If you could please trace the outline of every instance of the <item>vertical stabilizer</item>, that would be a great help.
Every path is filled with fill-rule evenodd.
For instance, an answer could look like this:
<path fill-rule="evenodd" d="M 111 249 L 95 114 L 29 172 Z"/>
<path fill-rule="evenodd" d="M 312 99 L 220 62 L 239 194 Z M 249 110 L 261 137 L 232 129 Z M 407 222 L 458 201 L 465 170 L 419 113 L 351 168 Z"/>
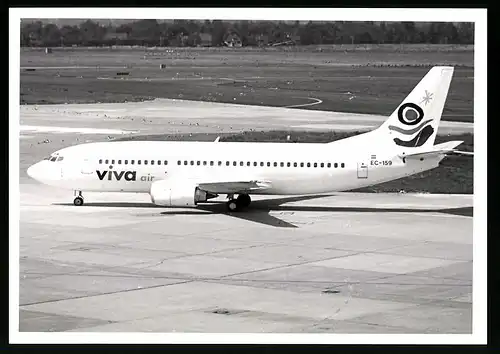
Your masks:
<path fill-rule="evenodd" d="M 433 145 L 436 137 L 441 117 L 454 71 L 454 67 L 438 66 L 432 68 L 391 115 L 388 120 L 377 129 L 380 133 L 385 134 L 392 140 L 395 145 L 405 148 L 418 148 Z"/>

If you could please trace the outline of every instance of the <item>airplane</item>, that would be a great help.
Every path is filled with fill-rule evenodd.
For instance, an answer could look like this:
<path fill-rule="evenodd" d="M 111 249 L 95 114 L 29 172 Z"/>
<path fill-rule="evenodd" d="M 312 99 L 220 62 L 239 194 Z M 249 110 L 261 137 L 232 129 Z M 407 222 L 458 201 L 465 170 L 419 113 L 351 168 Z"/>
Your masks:
<path fill-rule="evenodd" d="M 308 143 L 220 142 L 218 137 L 214 142 L 134 141 L 114 141 L 89 143 L 63 148 L 28 168 L 27 175 L 41 183 L 71 190 L 75 193 L 74 205 L 80 206 L 84 204 L 82 192 L 117 192 L 148 193 L 153 204 L 168 207 L 195 207 L 221 195 L 227 195 L 226 208 L 231 212 L 243 210 L 251 204 L 251 195 L 303 195 L 344 191 L 369 186 L 405 177 L 438 167 L 439 163 L 449 154 L 474 154 L 455 150 L 464 141 L 451 141 L 434 145 L 440 120 L 454 71 L 453 66 L 434 66 L 423 78 L 384 123 L 374 130 L 351 137 L 327 143 Z"/>

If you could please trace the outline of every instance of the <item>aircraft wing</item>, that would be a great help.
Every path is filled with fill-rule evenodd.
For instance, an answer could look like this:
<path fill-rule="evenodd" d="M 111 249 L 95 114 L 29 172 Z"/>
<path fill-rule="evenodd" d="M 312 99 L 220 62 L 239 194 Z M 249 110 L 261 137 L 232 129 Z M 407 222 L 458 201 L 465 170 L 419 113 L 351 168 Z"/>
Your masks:
<path fill-rule="evenodd" d="M 267 181 L 250 180 L 248 181 L 232 181 L 210 182 L 204 182 L 198 183 L 198 187 L 203 190 L 213 193 L 217 194 L 242 193 L 250 193 L 259 191 L 263 191 L 267 189 L 271 188 L 271 183 Z"/>

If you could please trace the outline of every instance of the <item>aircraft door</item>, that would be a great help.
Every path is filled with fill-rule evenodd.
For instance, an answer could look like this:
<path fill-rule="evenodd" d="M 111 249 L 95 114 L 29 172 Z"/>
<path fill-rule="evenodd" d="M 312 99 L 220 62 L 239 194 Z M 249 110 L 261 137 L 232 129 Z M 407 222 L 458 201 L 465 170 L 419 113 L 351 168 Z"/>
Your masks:
<path fill-rule="evenodd" d="M 94 173 L 94 171 L 93 167 L 91 163 L 88 159 L 84 159 L 82 162 L 81 169 L 81 173 L 85 175 L 90 175 Z"/>
<path fill-rule="evenodd" d="M 367 179 L 368 177 L 368 164 L 365 162 L 358 162 L 357 167 L 357 178 L 360 179 Z"/>

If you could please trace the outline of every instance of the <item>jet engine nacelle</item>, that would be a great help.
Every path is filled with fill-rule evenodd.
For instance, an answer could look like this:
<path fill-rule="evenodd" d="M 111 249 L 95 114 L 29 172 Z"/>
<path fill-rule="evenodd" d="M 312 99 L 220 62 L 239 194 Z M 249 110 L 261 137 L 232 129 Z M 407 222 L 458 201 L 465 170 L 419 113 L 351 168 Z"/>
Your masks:
<path fill-rule="evenodd" d="M 199 189 L 194 183 L 187 183 L 183 181 L 180 183 L 173 183 L 173 181 L 167 180 L 152 182 L 150 193 L 151 199 L 154 204 L 162 206 L 193 207 L 194 207 L 200 202 L 204 202 L 211 198 L 218 196 Z"/>

